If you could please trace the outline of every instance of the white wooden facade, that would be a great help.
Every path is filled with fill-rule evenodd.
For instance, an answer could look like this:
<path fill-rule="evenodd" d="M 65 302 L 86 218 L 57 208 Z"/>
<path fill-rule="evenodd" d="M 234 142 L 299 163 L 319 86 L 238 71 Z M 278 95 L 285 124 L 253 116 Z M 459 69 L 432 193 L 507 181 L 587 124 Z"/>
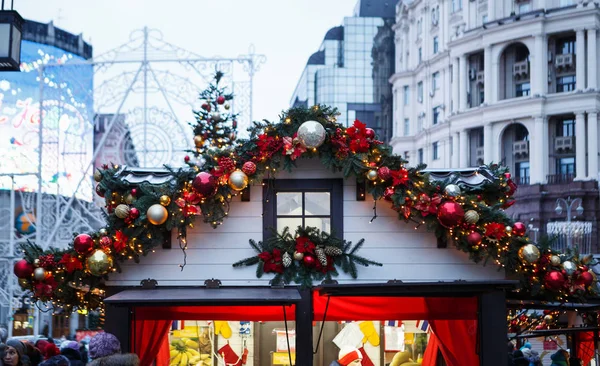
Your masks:
<path fill-rule="evenodd" d="M 422 227 L 415 229 L 415 224 L 399 220 L 397 213 L 390 208 L 390 203 L 382 200 L 377 203 L 377 218 L 370 224 L 373 214 L 373 200 L 369 195 L 365 201 L 356 201 L 356 182 L 353 177 L 343 181 L 344 238 L 355 243 L 363 237 L 366 243 L 358 253 L 367 258 L 382 263 L 383 267 L 358 267 L 358 279 L 354 280 L 342 273 L 335 279 L 341 283 L 366 283 L 385 282 L 389 280 L 416 281 L 493 280 L 504 279 L 504 273 L 491 263 L 486 266 L 472 262 L 466 253 L 460 252 L 453 245 L 443 249 L 437 248 L 436 236 Z M 255 275 L 255 267 L 232 268 L 232 263 L 256 254 L 248 243 L 248 239 L 261 240 L 263 233 L 263 205 L 262 188 L 259 183 L 251 188 L 251 202 L 242 202 L 237 196 L 232 203 L 229 214 L 222 225 L 215 229 L 198 220 L 188 232 L 187 264 L 182 272 L 179 266 L 183 261 L 183 252 L 178 248 L 176 236 L 174 231 L 172 249 L 158 249 L 145 257 L 137 264 L 132 261 L 122 264 L 122 273 L 111 274 L 107 286 L 139 286 L 141 279 L 154 278 L 160 286 L 194 286 L 203 285 L 205 280 L 214 278 L 221 280 L 223 286 L 267 286 L 272 276 L 266 274 L 259 280 Z M 343 178 L 342 174 L 326 170 L 316 158 L 298 161 L 298 168 L 291 173 L 279 173 L 277 179 L 322 179 Z"/>

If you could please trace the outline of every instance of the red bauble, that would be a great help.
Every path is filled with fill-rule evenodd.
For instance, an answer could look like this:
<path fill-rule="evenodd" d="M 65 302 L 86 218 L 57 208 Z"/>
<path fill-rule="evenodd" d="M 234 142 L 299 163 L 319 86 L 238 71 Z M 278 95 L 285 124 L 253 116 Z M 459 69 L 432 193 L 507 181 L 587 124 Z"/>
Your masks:
<path fill-rule="evenodd" d="M 526 227 L 524 223 L 520 222 L 515 222 L 513 225 L 512 235 L 521 236 L 525 235 L 526 231 Z"/>
<path fill-rule="evenodd" d="M 138 195 L 137 194 L 137 190 L 138 189 L 134 188 L 131 190 L 131 194 L 134 196 Z"/>
<path fill-rule="evenodd" d="M 237 128 L 237 122 L 238 121 L 234 120 L 232 122 L 232 128 L 235 129 Z"/>
<path fill-rule="evenodd" d="M 215 194 L 217 190 L 218 186 L 218 181 L 216 177 L 207 172 L 201 172 L 193 179 L 192 185 L 195 191 L 204 198 L 209 197 Z"/>
<path fill-rule="evenodd" d="M 14 273 L 17 277 L 22 279 L 26 279 L 30 278 L 33 273 L 34 269 L 33 265 L 25 260 L 26 259 L 22 259 L 18 261 L 17 261 L 14 266 Z"/>
<path fill-rule="evenodd" d="M 95 189 L 97 195 L 101 197 L 104 197 L 105 193 L 105 189 L 103 188 L 99 185 L 97 185 Z"/>
<path fill-rule="evenodd" d="M 190 161 L 190 158 L 187 154 L 184 158 L 184 160 L 186 163 Z"/>
<path fill-rule="evenodd" d="M 480 244 L 482 240 L 482 236 L 479 232 L 473 231 L 467 237 L 467 241 L 469 245 L 474 246 L 478 245 Z"/>
<path fill-rule="evenodd" d="M 208 112 L 210 112 L 211 111 L 211 107 L 209 103 L 203 103 L 201 107 Z"/>
<path fill-rule="evenodd" d="M 134 207 L 133 206 L 130 210 L 129 215 L 131 218 L 135 219 L 139 217 L 139 213 L 140 214 L 138 209 Z"/>
<path fill-rule="evenodd" d="M 229 172 L 235 169 L 236 166 L 234 160 L 228 157 L 220 157 L 218 160 L 218 164 L 222 169 L 225 172 Z"/>
<path fill-rule="evenodd" d="M 511 179 L 511 173 L 507 172 L 505 174 L 504 172 L 504 176 L 507 180 L 510 179 Z"/>
<path fill-rule="evenodd" d="M 99 243 L 100 247 L 104 250 L 111 249 L 112 243 L 112 239 L 108 236 L 104 236 L 100 238 Z"/>
<path fill-rule="evenodd" d="M 225 100 L 225 97 L 223 96 L 218 96 L 217 99 L 217 103 L 220 105 L 224 104 Z"/>
<path fill-rule="evenodd" d="M 587 287 L 593 284 L 594 279 L 592 274 L 588 272 L 583 272 L 580 276 L 578 280 L 578 282 L 580 282 L 583 284 Z"/>
<path fill-rule="evenodd" d="M 392 201 L 391 195 L 392 196 L 395 192 L 395 191 L 394 187 L 387 187 L 384 192 L 384 198 L 385 200 Z"/>
<path fill-rule="evenodd" d="M 242 167 L 242 171 L 247 175 L 249 176 L 253 175 L 256 171 L 256 165 L 254 162 L 248 161 L 244 163 Z"/>
<path fill-rule="evenodd" d="M 545 276 L 544 281 L 544 285 L 550 290 L 555 291 L 560 290 L 563 286 L 565 282 L 565 278 L 563 274 L 561 272 L 557 271 L 549 271 Z"/>
<path fill-rule="evenodd" d="M 375 132 L 374 130 L 370 128 L 366 128 L 365 131 L 365 135 L 367 139 L 374 139 L 375 137 Z"/>
<path fill-rule="evenodd" d="M 303 258 L 303 263 L 308 267 L 313 267 L 315 264 L 315 257 L 311 255 L 305 255 Z"/>
<path fill-rule="evenodd" d="M 377 172 L 378 175 L 381 179 L 386 180 L 390 178 L 391 177 L 391 173 L 389 168 L 384 166 L 385 167 L 380 167 Z"/>
<path fill-rule="evenodd" d="M 93 249 L 94 245 L 94 242 L 91 236 L 87 234 L 80 234 L 75 237 L 74 242 L 74 248 L 77 252 L 81 254 L 85 254 L 89 252 Z"/>
<path fill-rule="evenodd" d="M 446 201 L 439 206 L 437 216 L 439 221 L 444 227 L 448 228 L 452 228 L 460 223 L 464 216 L 464 211 L 461 205 L 453 201 Z"/>

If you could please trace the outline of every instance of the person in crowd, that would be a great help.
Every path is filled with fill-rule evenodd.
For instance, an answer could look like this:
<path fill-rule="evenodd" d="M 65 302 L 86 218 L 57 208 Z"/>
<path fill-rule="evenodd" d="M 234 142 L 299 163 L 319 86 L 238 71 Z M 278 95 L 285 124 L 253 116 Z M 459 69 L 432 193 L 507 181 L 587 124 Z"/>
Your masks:
<path fill-rule="evenodd" d="M 87 364 L 89 362 L 88 351 L 86 346 L 89 342 L 89 337 L 85 337 L 88 338 L 83 340 L 79 343 L 79 350 L 81 357 L 81 361 L 85 364 Z"/>
<path fill-rule="evenodd" d="M 562 349 L 554 353 L 551 357 L 552 362 L 550 366 L 570 366 L 569 363 L 569 354 L 566 350 Z"/>
<path fill-rule="evenodd" d="M 515 349 L 515 347 L 513 343 L 509 341 L 507 344 L 508 358 L 508 366 L 513 366 L 513 353 Z"/>
<path fill-rule="evenodd" d="M 338 360 L 334 360 L 329 366 L 350 366 L 361 365 L 362 357 L 361 351 L 356 348 L 351 346 L 343 346 L 340 350 L 338 356 Z"/>
<path fill-rule="evenodd" d="M 5 366 L 30 366 L 31 364 L 29 359 L 26 353 L 26 346 L 21 341 L 14 339 L 9 339 L 6 343 L 6 348 L 4 352 L 3 361 Z"/>
<path fill-rule="evenodd" d="M 112 333 L 98 333 L 90 340 L 89 347 L 89 357 L 93 360 L 87 364 L 90 366 L 138 366 L 140 361 L 137 355 L 129 353 L 121 354 L 121 346 L 119 341 Z"/>
<path fill-rule="evenodd" d="M 22 342 L 25 346 L 26 350 L 26 354 L 28 357 L 32 366 L 37 366 L 43 361 L 43 357 L 39 349 L 36 348 L 32 343 L 28 342 Z"/>
<path fill-rule="evenodd" d="M 526 359 L 530 362 L 528 366 L 541 366 L 541 361 L 538 352 L 529 348 L 524 347 L 520 349 Z"/>
<path fill-rule="evenodd" d="M 571 357 L 569 360 L 569 366 L 582 366 L 582 360 L 576 357 Z"/>
<path fill-rule="evenodd" d="M 60 355 L 60 351 L 56 345 L 55 344 L 45 340 L 38 340 L 35 345 L 36 348 L 39 349 L 45 361 L 46 360 L 56 355 Z"/>
<path fill-rule="evenodd" d="M 39 366 L 70 366 L 72 365 L 68 359 L 65 356 L 61 355 L 56 355 L 51 357 L 47 360 L 41 363 Z"/>
<path fill-rule="evenodd" d="M 518 366 L 529 366 L 529 360 L 524 356 L 523 351 L 519 350 L 515 350 L 513 353 L 513 364 L 511 365 Z"/>
<path fill-rule="evenodd" d="M 65 347 L 61 347 L 60 353 L 64 356 L 70 361 L 70 365 L 75 366 L 83 366 L 86 364 L 81 360 L 81 355 L 79 351 L 79 344 L 75 341 L 67 341 L 69 342 L 64 342 L 60 345 Z"/>

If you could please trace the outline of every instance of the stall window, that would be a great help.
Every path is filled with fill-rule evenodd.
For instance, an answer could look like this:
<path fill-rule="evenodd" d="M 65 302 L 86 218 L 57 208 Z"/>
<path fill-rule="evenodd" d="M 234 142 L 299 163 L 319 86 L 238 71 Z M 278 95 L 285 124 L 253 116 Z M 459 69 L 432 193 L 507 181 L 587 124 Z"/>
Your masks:
<path fill-rule="evenodd" d="M 339 179 L 300 179 L 288 180 L 278 179 L 273 181 L 266 181 L 263 192 L 264 197 L 263 238 L 267 238 L 273 235 L 272 228 L 276 228 L 277 232 L 281 232 L 287 226 L 293 234 L 298 226 L 307 227 L 315 227 L 322 231 L 330 233 L 334 232 L 337 237 L 343 237 L 343 199 L 342 195 L 343 181 Z"/>

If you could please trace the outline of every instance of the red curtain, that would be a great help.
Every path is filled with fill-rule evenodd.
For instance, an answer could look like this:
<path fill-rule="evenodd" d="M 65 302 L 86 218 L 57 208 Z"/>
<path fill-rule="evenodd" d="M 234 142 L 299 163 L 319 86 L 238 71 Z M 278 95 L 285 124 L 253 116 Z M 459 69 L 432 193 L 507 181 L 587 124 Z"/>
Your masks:
<path fill-rule="evenodd" d="M 434 333 L 431 333 L 423 358 L 422 366 L 436 366 L 437 362 L 438 352 L 440 348 L 440 344 L 439 340 Z"/>
<path fill-rule="evenodd" d="M 314 320 L 321 321 L 327 307 L 326 320 L 333 321 L 356 320 L 378 320 L 399 319 L 403 320 L 464 319 L 477 319 L 477 297 L 465 298 L 432 298 L 410 297 L 360 296 L 333 296 L 329 298 L 329 305 L 327 306 L 327 296 L 315 292 L 313 298 Z"/>
<path fill-rule="evenodd" d="M 156 358 L 158 365 L 168 365 L 169 361 L 168 344 L 168 334 L 171 324 L 171 320 L 135 320 L 133 326 L 133 352 L 137 354 L 140 358 L 140 366 L 152 366 Z M 164 352 L 165 342 L 167 342 L 166 348 L 168 352 Z M 158 358 L 160 352 L 161 359 Z M 166 362 L 164 358 L 166 355 Z"/>
<path fill-rule="evenodd" d="M 135 313 L 136 319 L 143 320 L 215 320 L 272 321 L 280 321 L 284 320 L 283 305 L 270 305 L 268 306 L 171 306 L 149 307 L 135 307 Z M 295 305 L 286 305 L 285 308 L 287 320 L 295 320 Z"/>
<path fill-rule="evenodd" d="M 588 365 L 593 358 L 595 349 L 594 344 L 594 336 L 593 332 L 581 332 L 577 333 L 577 342 L 578 346 L 577 353 L 577 357 L 583 361 L 583 365 Z"/>

